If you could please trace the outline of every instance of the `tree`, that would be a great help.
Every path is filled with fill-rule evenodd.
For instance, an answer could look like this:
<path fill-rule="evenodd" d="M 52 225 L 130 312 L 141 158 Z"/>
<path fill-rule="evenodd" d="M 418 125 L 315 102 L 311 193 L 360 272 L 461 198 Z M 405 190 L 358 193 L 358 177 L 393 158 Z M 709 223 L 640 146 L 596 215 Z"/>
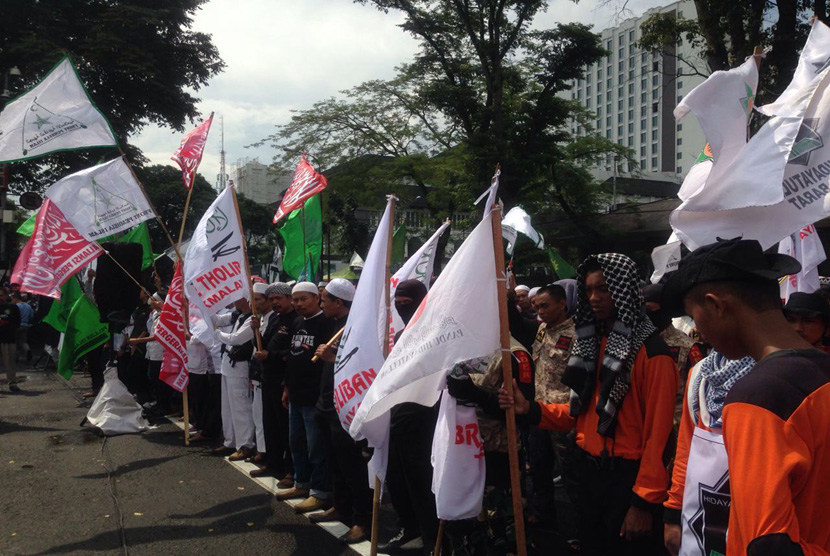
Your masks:
<path fill-rule="evenodd" d="M 65 55 L 71 56 L 91 96 L 112 125 L 120 144 L 124 146 L 133 162 L 139 164 L 146 162 L 137 148 L 127 146 L 127 139 L 150 123 L 168 126 L 180 132 L 199 115 L 196 105 L 199 100 L 194 94 L 225 67 L 209 35 L 192 31 L 192 18 L 205 0 L 41 0 L 4 0 L 0 5 L 0 19 L 4 24 L 0 39 L 0 71 L 17 66 L 23 77 L 9 81 L 12 97 L 32 86 Z M 116 153 L 99 149 L 77 153 L 62 153 L 11 166 L 12 190 L 18 192 L 28 189 L 39 191 L 66 174 L 88 167 L 103 157 L 110 158 Z"/>
<path fill-rule="evenodd" d="M 594 235 L 586 219 L 596 206 L 597 188 L 584 166 L 607 153 L 628 157 L 628 150 L 592 133 L 593 116 L 559 93 L 568 90 L 568 82 L 583 75 L 583 70 L 604 54 L 596 34 L 581 24 L 561 25 L 549 30 L 532 30 L 531 21 L 547 4 L 543 1 L 482 0 L 474 3 L 457 1 L 437 3 L 426 0 L 357 0 L 384 10 L 398 10 L 406 16 L 402 28 L 420 40 L 420 50 L 413 61 L 400 67 L 394 80 L 368 82 L 345 92 L 342 99 L 328 99 L 296 113 L 289 124 L 267 139 L 290 154 L 305 149 L 321 157 L 324 166 L 373 155 L 382 185 L 388 189 L 391 181 L 419 186 L 433 214 L 472 210 L 471 202 L 488 185 L 497 161 L 502 169 L 500 195 L 508 205 L 521 202 L 530 210 L 562 212 L 579 221 L 589 243 Z M 353 183 L 363 185 L 349 193 L 354 200 L 370 194 L 378 206 L 384 200 L 364 173 L 354 176 Z M 344 173 L 329 180 L 332 197 L 347 188 Z M 576 117 L 582 133 L 574 133 L 570 124 Z"/>

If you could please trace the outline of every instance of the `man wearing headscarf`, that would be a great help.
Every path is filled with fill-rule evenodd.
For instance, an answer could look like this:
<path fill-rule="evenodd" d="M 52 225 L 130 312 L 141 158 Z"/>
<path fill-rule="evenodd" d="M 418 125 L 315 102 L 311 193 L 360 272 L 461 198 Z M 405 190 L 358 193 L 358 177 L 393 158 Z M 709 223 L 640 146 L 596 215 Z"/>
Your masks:
<path fill-rule="evenodd" d="M 678 380 L 677 368 L 668 348 L 645 313 L 635 262 L 623 255 L 611 253 L 589 256 L 578 269 L 579 302 L 575 317 L 576 337 L 562 382 L 573 390 L 569 404 L 547 404 L 526 400 L 516 387 L 511 399 L 504 390 L 500 390 L 500 402 L 504 408 L 515 406 L 517 414 L 529 414 L 530 423 L 553 430 L 566 431 L 576 427 L 578 488 L 577 515 L 583 554 L 591 556 L 607 555 L 662 554 L 662 504 L 667 498 L 668 475 L 663 456 L 671 431 Z"/>

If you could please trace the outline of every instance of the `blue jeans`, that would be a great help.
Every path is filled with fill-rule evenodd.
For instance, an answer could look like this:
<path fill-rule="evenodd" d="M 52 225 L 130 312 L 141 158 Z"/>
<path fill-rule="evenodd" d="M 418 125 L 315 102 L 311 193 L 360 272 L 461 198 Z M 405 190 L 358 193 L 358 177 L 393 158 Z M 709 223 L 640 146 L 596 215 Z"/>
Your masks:
<path fill-rule="evenodd" d="M 322 437 L 323 432 L 319 426 L 316 417 L 316 409 L 313 405 L 303 406 L 293 404 L 289 404 L 289 442 L 295 470 L 295 488 L 310 488 L 310 495 L 325 500 L 330 498 L 330 493 L 327 470 L 327 459 L 328 455 L 325 442 Z"/>

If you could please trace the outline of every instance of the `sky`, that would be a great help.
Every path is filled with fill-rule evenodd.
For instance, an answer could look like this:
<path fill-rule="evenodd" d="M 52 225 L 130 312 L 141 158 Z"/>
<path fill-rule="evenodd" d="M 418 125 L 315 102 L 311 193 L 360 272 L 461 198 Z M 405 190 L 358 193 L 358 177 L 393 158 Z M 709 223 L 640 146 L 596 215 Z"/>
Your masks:
<path fill-rule="evenodd" d="M 201 100 L 197 106 L 205 118 L 212 111 L 216 113 L 199 172 L 214 185 L 220 170 L 221 132 L 220 115 L 224 121 L 224 143 L 226 154 L 226 171 L 232 175 L 230 166 L 245 158 L 257 158 L 264 164 L 270 163 L 276 154 L 273 147 L 245 148 L 272 133 L 275 125 L 288 123 L 292 111 L 310 107 L 314 102 L 337 95 L 341 91 L 372 79 L 386 79 L 394 76 L 396 66 L 410 59 L 417 51 L 417 42 L 397 26 L 404 20 L 398 12 L 383 13 L 368 5 L 356 4 L 348 0 L 210 0 L 194 17 L 194 30 L 210 34 L 227 68 L 196 93 Z M 550 28 L 558 22 L 578 22 L 593 25 L 595 32 L 614 25 L 618 0 L 610 7 L 600 7 L 601 0 L 554 0 L 534 22 L 534 28 Z M 175 165 L 170 159 L 183 134 L 153 124 L 131 139 L 153 163 Z M 670 0 L 627 0 L 627 16 L 639 16 L 648 8 L 671 4 Z"/>

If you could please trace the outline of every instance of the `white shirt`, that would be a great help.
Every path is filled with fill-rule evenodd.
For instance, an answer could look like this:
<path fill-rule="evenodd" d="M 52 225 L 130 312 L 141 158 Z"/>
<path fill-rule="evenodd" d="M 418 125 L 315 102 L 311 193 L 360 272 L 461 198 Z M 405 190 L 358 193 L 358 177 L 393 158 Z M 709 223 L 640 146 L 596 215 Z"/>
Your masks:
<path fill-rule="evenodd" d="M 234 324 L 232 332 L 222 332 L 218 330 L 214 332 L 216 339 L 227 346 L 239 346 L 251 341 L 254 337 L 254 332 L 247 318 L 243 323 L 241 315 Z M 228 351 L 222 355 L 221 374 L 230 377 L 243 377 L 247 378 L 249 374 L 249 361 L 231 361 Z M 224 320 L 224 316 L 216 320 Z"/>
<path fill-rule="evenodd" d="M 187 369 L 189 373 L 202 375 L 207 374 L 210 365 L 212 367 L 211 355 L 205 345 L 193 336 L 187 343 L 187 352 L 188 356 Z"/>
<path fill-rule="evenodd" d="M 146 359 L 150 361 L 162 361 L 164 348 L 159 342 L 153 340 L 146 343 Z M 155 326 L 160 316 L 160 312 L 154 311 L 148 316 L 147 325 L 148 334 L 152 336 L 154 332 Z"/>

